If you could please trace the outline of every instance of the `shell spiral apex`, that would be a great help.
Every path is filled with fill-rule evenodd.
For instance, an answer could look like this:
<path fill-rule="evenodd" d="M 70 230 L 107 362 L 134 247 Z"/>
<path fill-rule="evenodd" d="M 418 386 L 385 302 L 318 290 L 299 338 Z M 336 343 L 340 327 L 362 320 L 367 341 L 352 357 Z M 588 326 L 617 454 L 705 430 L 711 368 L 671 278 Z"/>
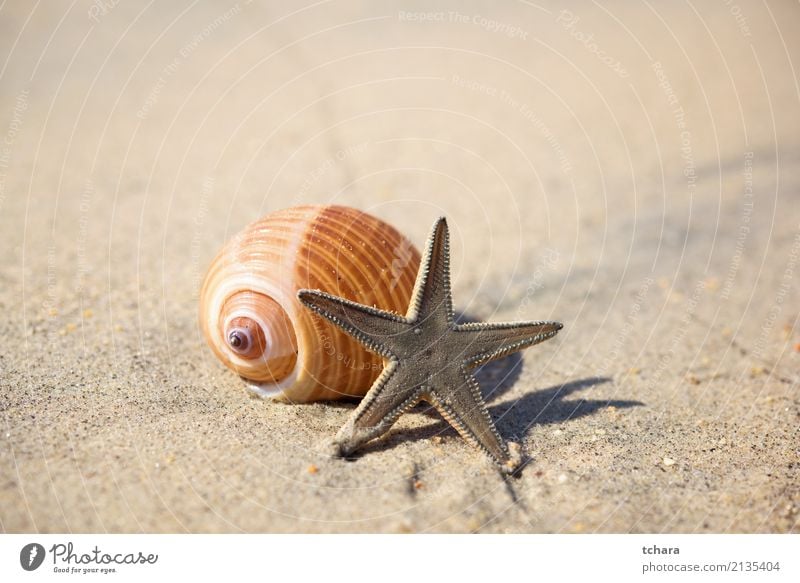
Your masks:
<path fill-rule="evenodd" d="M 252 223 L 226 243 L 208 269 L 200 294 L 200 323 L 204 336 L 217 357 L 227 366 L 248 381 L 249 387 L 259 395 L 299 402 L 364 395 L 382 369 L 381 359 L 327 321 L 303 308 L 295 295 L 300 288 L 317 289 L 364 304 L 404 314 L 408 306 L 420 261 L 417 249 L 392 226 L 364 212 L 344 206 L 300 206 L 274 212 Z"/>

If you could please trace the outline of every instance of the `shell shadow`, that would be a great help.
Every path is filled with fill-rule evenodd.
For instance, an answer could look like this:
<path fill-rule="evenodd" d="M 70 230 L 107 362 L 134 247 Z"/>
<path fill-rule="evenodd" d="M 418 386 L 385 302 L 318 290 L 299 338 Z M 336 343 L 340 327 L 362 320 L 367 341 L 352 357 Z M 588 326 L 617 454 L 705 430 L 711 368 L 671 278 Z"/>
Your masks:
<path fill-rule="evenodd" d="M 473 370 L 472 372 L 481 388 L 481 391 L 485 402 L 489 402 L 497 399 L 510 390 L 520 377 L 522 370 L 523 359 L 520 353 L 514 353 L 501 359 L 487 363 Z"/>
<path fill-rule="evenodd" d="M 488 402 L 499 397 L 508 391 L 520 377 L 522 369 L 522 353 L 516 352 L 501 359 L 489 362 L 476 368 L 472 371 L 480 386 L 484 401 Z M 465 312 L 458 312 L 455 317 L 456 323 L 461 324 L 480 322 L 481 320 Z"/>

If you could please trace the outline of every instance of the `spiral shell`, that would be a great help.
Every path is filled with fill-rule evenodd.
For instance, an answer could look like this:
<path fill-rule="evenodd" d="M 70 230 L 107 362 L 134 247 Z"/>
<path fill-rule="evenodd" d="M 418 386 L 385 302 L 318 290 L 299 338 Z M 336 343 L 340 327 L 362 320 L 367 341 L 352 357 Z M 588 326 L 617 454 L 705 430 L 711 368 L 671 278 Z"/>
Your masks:
<path fill-rule="evenodd" d="M 200 293 L 200 324 L 206 339 L 218 358 L 247 381 L 250 388 L 261 396 L 300 402 L 364 395 L 382 369 L 381 359 L 327 321 L 306 310 L 297 300 L 296 293 L 300 288 L 317 289 L 364 304 L 403 314 L 407 310 L 420 260 L 420 254 L 411 243 L 390 225 L 364 212 L 344 206 L 301 206 L 274 212 L 249 225 L 226 244 L 209 267 Z"/>

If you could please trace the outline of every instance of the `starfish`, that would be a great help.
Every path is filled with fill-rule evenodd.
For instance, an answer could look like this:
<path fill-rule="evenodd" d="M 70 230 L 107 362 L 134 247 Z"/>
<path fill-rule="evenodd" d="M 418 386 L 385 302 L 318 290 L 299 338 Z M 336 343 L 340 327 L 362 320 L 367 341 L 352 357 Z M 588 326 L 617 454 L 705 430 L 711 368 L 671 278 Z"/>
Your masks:
<path fill-rule="evenodd" d="M 454 315 L 449 272 L 449 235 L 446 219 L 442 217 L 434 224 L 419 270 L 406 317 L 314 290 L 298 290 L 298 298 L 305 306 L 339 327 L 366 347 L 384 358 L 384 369 L 354 412 L 333 440 L 333 454 L 345 457 L 367 442 L 386 433 L 401 415 L 423 400 L 429 403 L 468 441 L 480 448 L 506 473 L 512 473 L 520 463 L 519 446 L 509 449 L 493 423 L 477 383 L 470 369 L 554 337 L 563 325 L 557 322 L 476 323 L 456 324 Z"/>

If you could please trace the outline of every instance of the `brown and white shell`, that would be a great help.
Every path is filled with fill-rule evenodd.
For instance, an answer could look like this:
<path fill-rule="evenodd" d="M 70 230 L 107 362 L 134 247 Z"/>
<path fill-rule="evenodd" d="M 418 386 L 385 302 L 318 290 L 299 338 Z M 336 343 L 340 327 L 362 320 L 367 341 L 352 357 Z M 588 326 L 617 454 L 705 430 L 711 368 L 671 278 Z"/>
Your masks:
<path fill-rule="evenodd" d="M 403 314 L 407 310 L 420 260 L 417 249 L 392 226 L 364 212 L 344 206 L 300 206 L 274 212 L 251 224 L 227 243 L 210 265 L 200 293 L 200 325 L 211 348 L 223 363 L 247 380 L 250 388 L 261 396 L 300 402 L 364 395 L 384 366 L 381 359 L 328 322 L 306 310 L 296 298 L 297 291 L 302 288 L 317 289 L 364 304 Z"/>

